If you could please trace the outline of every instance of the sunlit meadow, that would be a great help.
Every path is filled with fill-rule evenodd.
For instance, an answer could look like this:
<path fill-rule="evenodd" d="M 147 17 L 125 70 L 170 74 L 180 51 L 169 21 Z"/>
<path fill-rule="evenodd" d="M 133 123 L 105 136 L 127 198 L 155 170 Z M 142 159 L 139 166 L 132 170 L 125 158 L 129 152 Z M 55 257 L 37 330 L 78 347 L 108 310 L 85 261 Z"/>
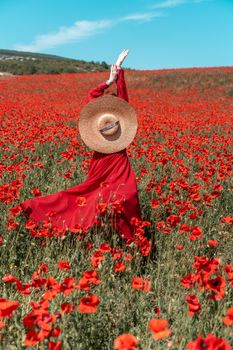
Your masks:
<path fill-rule="evenodd" d="M 112 349 L 125 350 L 176 349 L 201 350 L 232 350 L 233 338 L 233 190 L 232 173 L 233 151 L 233 67 L 149 71 L 125 71 L 131 105 L 137 110 L 139 126 L 136 138 L 126 150 L 136 176 L 143 218 L 142 222 L 134 221 L 136 241 L 129 245 L 121 240 L 109 223 L 115 209 L 108 204 L 101 214 L 99 223 L 85 234 L 78 230 L 61 236 L 57 230 L 42 223 L 38 226 L 26 219 L 20 209 L 19 203 L 31 197 L 54 193 L 82 183 L 86 177 L 92 154 L 79 137 L 77 124 L 79 112 L 86 102 L 87 91 L 107 78 L 107 73 L 88 73 L 0 78 L 0 116 L 1 120 L 0 141 L 0 205 L 1 209 L 0 234 L 0 349 L 24 349 L 28 348 L 57 350 L 62 349 L 95 350 Z"/>

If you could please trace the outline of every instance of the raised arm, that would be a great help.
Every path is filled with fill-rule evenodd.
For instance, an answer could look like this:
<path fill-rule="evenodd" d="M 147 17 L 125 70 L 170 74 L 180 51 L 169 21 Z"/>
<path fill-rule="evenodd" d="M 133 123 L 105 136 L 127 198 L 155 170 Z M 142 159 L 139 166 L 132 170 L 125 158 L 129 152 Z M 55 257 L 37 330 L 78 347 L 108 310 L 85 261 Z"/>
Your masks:
<path fill-rule="evenodd" d="M 116 83 L 117 85 L 117 96 L 127 101 L 128 103 L 128 94 L 126 85 L 124 77 L 124 70 L 120 67 L 127 56 L 129 52 L 129 50 L 123 50 L 118 57 L 116 64 L 118 74 Z"/>
<path fill-rule="evenodd" d="M 87 102 L 89 102 L 93 99 L 99 97 L 103 95 L 105 89 L 106 89 L 110 86 L 105 82 L 103 82 L 101 83 L 95 87 L 89 90 L 88 93 Z"/>
<path fill-rule="evenodd" d="M 123 99 L 127 101 L 128 103 L 128 94 L 126 85 L 124 77 L 124 71 L 121 67 L 119 70 L 118 68 L 118 77 L 116 82 L 117 86 L 117 95 L 118 97 Z"/>
<path fill-rule="evenodd" d="M 95 87 L 89 90 L 88 95 L 87 102 L 89 102 L 93 99 L 101 96 L 104 94 L 104 90 L 108 88 L 117 78 L 117 74 L 118 74 L 116 65 L 112 65 L 111 67 L 109 79 L 106 81 L 101 83 Z"/>
<path fill-rule="evenodd" d="M 124 60 L 128 54 L 129 50 L 123 50 L 118 57 L 115 64 L 114 63 L 111 67 L 109 79 L 106 81 L 101 83 L 95 87 L 89 90 L 87 99 L 87 103 L 91 101 L 93 99 L 101 96 L 104 94 L 104 90 L 106 89 L 115 82 L 116 82 L 117 86 L 117 96 L 127 101 L 128 101 L 128 94 L 126 85 L 124 77 L 124 72 L 121 66 Z"/>

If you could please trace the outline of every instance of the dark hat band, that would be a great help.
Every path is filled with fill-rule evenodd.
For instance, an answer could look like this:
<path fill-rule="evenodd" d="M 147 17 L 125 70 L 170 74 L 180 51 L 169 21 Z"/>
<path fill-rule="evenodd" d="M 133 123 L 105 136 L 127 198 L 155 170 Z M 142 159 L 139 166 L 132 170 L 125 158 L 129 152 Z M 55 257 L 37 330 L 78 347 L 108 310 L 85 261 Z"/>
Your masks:
<path fill-rule="evenodd" d="M 116 121 L 116 122 L 101 129 L 98 131 L 103 132 L 109 130 L 113 128 L 120 123 L 118 122 L 120 121 Z"/>

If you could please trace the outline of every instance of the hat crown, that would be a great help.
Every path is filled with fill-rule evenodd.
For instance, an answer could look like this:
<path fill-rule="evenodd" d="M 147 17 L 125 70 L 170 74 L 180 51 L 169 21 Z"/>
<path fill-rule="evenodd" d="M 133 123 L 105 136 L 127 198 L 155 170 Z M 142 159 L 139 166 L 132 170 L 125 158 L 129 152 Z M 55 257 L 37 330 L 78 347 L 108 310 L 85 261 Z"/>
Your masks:
<path fill-rule="evenodd" d="M 119 127 L 119 118 L 115 115 L 111 113 L 108 112 L 103 114 L 98 118 L 97 123 L 97 125 L 100 132 L 104 135 L 112 135 L 116 133 Z"/>
<path fill-rule="evenodd" d="M 78 123 L 79 131 L 81 138 L 86 145 L 93 150 L 103 153 L 113 153 L 118 152 L 126 148 L 133 140 L 136 134 L 137 128 L 137 118 L 135 109 L 126 101 L 124 99 L 110 95 L 107 95 L 91 100 L 88 104 L 84 106 L 80 112 Z"/>

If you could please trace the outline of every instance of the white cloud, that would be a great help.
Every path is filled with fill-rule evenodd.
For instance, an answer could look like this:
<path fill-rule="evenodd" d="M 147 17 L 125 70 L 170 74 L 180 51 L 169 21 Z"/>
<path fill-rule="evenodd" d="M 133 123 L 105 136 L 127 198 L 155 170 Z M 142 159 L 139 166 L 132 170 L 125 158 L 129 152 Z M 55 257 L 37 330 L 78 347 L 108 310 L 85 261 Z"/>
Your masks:
<path fill-rule="evenodd" d="M 163 13 L 159 12 L 155 13 L 151 12 L 147 13 L 137 14 L 132 14 L 121 18 L 118 20 L 122 21 L 141 20 L 145 21 L 149 21 L 156 17 L 160 17 L 163 16 Z"/>
<path fill-rule="evenodd" d="M 168 8 L 177 6 L 182 4 L 187 3 L 187 0 L 168 0 L 152 5 L 153 8 Z"/>
<path fill-rule="evenodd" d="M 130 14 L 130 15 L 114 19 L 104 20 L 90 21 L 86 20 L 80 21 L 75 22 L 73 26 L 67 27 L 64 26 L 59 28 L 56 32 L 39 35 L 35 37 L 31 44 L 18 44 L 14 46 L 14 49 L 22 51 L 37 52 L 57 46 L 74 42 L 77 42 L 86 38 L 101 33 L 105 29 L 109 28 L 117 24 L 122 21 L 149 21 L 156 17 L 162 16 L 164 14 L 157 12 L 147 12 L 149 13 Z"/>
<path fill-rule="evenodd" d="M 210 0 L 167 0 L 160 2 L 151 6 L 151 8 L 169 8 L 174 7 L 185 4 L 190 3 L 200 3 L 206 1 L 212 1 Z"/>
<path fill-rule="evenodd" d="M 79 41 L 85 38 L 96 34 L 100 32 L 104 29 L 109 27 L 112 25 L 112 21 L 108 20 L 101 20 L 97 21 L 77 21 L 73 26 L 67 27 L 60 27 L 57 32 L 40 35 L 36 36 L 34 40 L 33 40 L 31 44 L 25 45 L 21 44 L 15 45 L 15 49 L 23 51 L 40 51 L 46 49 L 52 48 L 59 45 L 75 42 Z"/>

